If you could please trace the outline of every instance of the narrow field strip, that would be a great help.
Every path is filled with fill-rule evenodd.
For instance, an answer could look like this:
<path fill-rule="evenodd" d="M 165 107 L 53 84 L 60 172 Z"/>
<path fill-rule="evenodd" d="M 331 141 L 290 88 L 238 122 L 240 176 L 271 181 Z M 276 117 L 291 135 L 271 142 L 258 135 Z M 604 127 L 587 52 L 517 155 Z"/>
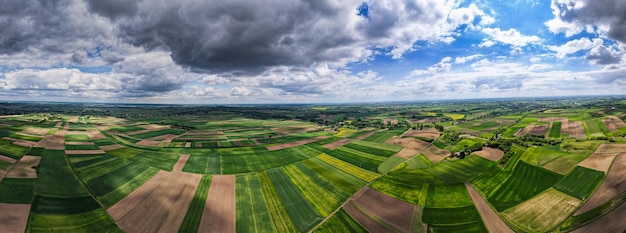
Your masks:
<path fill-rule="evenodd" d="M 236 232 L 236 177 L 233 175 L 217 175 L 212 178 L 211 186 L 209 190 L 198 232 L 218 232 L 227 233 Z"/>
<path fill-rule="evenodd" d="M 514 233 L 514 232 L 500 217 L 495 210 L 491 208 L 486 200 L 470 185 L 467 182 L 465 185 L 467 190 L 477 209 L 486 227 L 489 232 Z"/>

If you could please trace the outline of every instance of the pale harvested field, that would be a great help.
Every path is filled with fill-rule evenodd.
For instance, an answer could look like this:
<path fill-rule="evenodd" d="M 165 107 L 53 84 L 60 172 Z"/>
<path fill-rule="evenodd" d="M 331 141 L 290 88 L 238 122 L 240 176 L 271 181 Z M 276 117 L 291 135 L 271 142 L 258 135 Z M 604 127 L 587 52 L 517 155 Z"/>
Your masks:
<path fill-rule="evenodd" d="M 397 153 L 396 156 L 406 159 L 408 159 L 414 156 L 425 149 L 429 144 L 430 143 L 414 138 L 407 138 L 393 137 L 388 140 L 384 143 L 391 144 L 401 146 L 404 148 Z"/>
<path fill-rule="evenodd" d="M 23 132 L 27 134 L 40 135 L 38 136 L 45 135 L 49 132 L 49 129 L 45 128 L 37 128 L 32 127 L 28 128 L 25 128 Z"/>
<path fill-rule="evenodd" d="M 595 153 L 625 153 L 626 151 L 626 144 L 602 144 L 596 149 Z"/>
<path fill-rule="evenodd" d="M 432 146 L 422 151 L 422 154 L 428 158 L 428 159 L 434 163 L 440 162 L 451 155 L 451 152 L 447 150 L 437 148 L 436 146 Z"/>
<path fill-rule="evenodd" d="M 576 121 L 577 122 L 564 121 L 561 127 L 561 134 L 568 134 L 570 138 L 587 138 L 584 128 L 582 124 L 582 122 Z"/>
<path fill-rule="evenodd" d="M 181 154 L 181 155 L 178 160 L 173 169 L 175 171 L 181 171 L 184 166 L 186 163 L 190 155 L 191 154 Z"/>
<path fill-rule="evenodd" d="M 16 159 L 14 159 L 9 157 L 3 156 L 5 155 L 0 155 L 0 160 L 3 161 L 10 163 L 12 163 L 12 164 L 16 162 Z"/>
<path fill-rule="evenodd" d="M 37 142 L 28 141 L 22 140 L 18 140 L 12 143 L 12 144 L 24 147 L 31 147 L 37 144 Z"/>
<path fill-rule="evenodd" d="M 146 139 L 146 140 L 155 141 L 159 141 L 170 140 L 170 141 L 175 138 L 179 136 L 171 134 L 170 134 L 166 134 L 164 135 L 158 136 Z"/>
<path fill-rule="evenodd" d="M 7 233 L 20 233 L 25 232 L 29 214 L 31 205 L 27 204 L 14 204 L 0 203 L 0 210 L 3 212 L 0 215 L 0 232 Z"/>
<path fill-rule="evenodd" d="M 2 139 L 11 141 L 15 141 L 14 142 L 18 140 L 18 139 L 13 138 L 9 137 L 2 137 Z"/>
<path fill-rule="evenodd" d="M 94 143 L 92 142 L 83 142 L 77 141 L 67 142 L 66 140 L 65 144 L 68 145 L 94 145 Z"/>
<path fill-rule="evenodd" d="M 439 122 L 439 119 L 437 118 L 427 118 L 419 120 L 416 122 L 421 123 L 434 123 Z"/>
<path fill-rule="evenodd" d="M 7 178 L 36 178 L 37 176 L 36 170 L 32 168 L 40 164 L 41 156 L 33 156 L 25 155 L 15 164 L 11 168 L 6 175 Z"/>
<path fill-rule="evenodd" d="M 185 147 L 187 148 L 191 147 L 192 142 L 191 144 L 191 142 L 186 142 Z M 218 144 L 219 146 L 219 141 Z"/>
<path fill-rule="evenodd" d="M 616 157 L 618 153 L 594 153 L 586 159 L 580 162 L 578 165 L 584 167 L 604 172 L 606 173 L 609 169 L 615 157 Z"/>
<path fill-rule="evenodd" d="M 2 115 L 1 117 L 0 115 L 0 119 L 5 118 L 16 117 L 20 117 L 24 115 Z"/>
<path fill-rule="evenodd" d="M 63 122 L 57 122 L 54 128 L 60 128 L 62 126 Z"/>
<path fill-rule="evenodd" d="M 467 183 L 465 183 L 466 188 L 478 211 L 488 231 L 489 232 L 512 233 L 514 232 L 500 217 L 495 210 L 493 210 L 487 202 L 472 186 Z"/>
<path fill-rule="evenodd" d="M 150 125 L 141 125 L 137 126 L 139 127 L 150 130 L 155 131 L 166 129 L 171 127 L 170 126 L 158 125 L 152 124 L 148 124 Z"/>
<path fill-rule="evenodd" d="M 350 200 L 343 206 L 344 210 L 353 218 L 366 229 L 370 232 L 383 233 L 393 233 L 393 231 L 389 229 L 380 223 L 371 218 L 366 214 L 360 210 L 357 206 L 356 201 Z"/>
<path fill-rule="evenodd" d="M 623 232 L 626 228 L 626 221 L 624 221 L 624 216 L 626 216 L 626 203 L 623 203 L 610 212 L 596 220 L 573 231 L 575 233 L 601 232 Z"/>
<path fill-rule="evenodd" d="M 66 122 L 63 129 L 64 130 L 66 131 L 69 130 L 70 126 L 70 122 Z"/>
<path fill-rule="evenodd" d="M 107 137 L 98 131 L 94 130 L 89 130 L 91 131 L 87 131 L 88 133 L 89 138 L 93 140 L 103 139 L 107 139 L 105 138 Z"/>
<path fill-rule="evenodd" d="M 96 154 L 104 154 L 105 152 L 101 150 L 65 150 L 65 153 L 69 155 L 76 154 L 87 154 L 91 155 Z"/>
<path fill-rule="evenodd" d="M 415 205 L 408 203 L 384 194 L 376 190 L 369 187 L 365 187 L 363 193 L 354 200 L 363 210 L 369 212 L 374 217 L 403 232 L 409 232 L 413 217 L 413 213 L 415 209 Z M 392 206 L 394 208 L 388 208 Z"/>
<path fill-rule="evenodd" d="M 202 176 L 198 174 L 175 172 L 168 173 L 161 183 L 151 192 L 147 195 L 123 216 L 117 222 L 121 229 L 127 232 L 175 232 L 179 230 L 185 215 L 196 191 L 198 185 Z"/>
<path fill-rule="evenodd" d="M 220 135 L 224 135 L 224 133 L 220 131 L 201 131 L 199 132 L 186 132 L 181 135 L 182 136 L 205 136 L 212 135 L 210 136 Z"/>
<path fill-rule="evenodd" d="M 525 232 L 545 232 L 556 227 L 570 216 L 582 202 L 576 198 L 560 192 L 551 188 L 546 191 L 524 202 L 502 212 L 502 216 L 515 226 Z"/>
<path fill-rule="evenodd" d="M 198 232 L 236 232 L 236 208 L 235 175 L 215 175 L 212 179 L 199 228 L 198 227 Z"/>
<path fill-rule="evenodd" d="M 344 138 L 337 141 L 323 145 L 325 148 L 333 150 L 350 143 L 350 142 L 354 141 L 354 139 Z"/>
<path fill-rule="evenodd" d="M 126 148 L 122 145 L 116 144 L 112 145 L 100 146 L 97 146 L 103 151 L 108 151 L 117 149 Z"/>
<path fill-rule="evenodd" d="M 613 132 L 618 130 L 619 128 L 626 127 L 626 123 L 625 123 L 619 118 L 615 116 L 608 116 L 607 119 L 602 119 L 602 122 L 606 125 L 609 130 Z"/>
<path fill-rule="evenodd" d="M 546 117 L 542 118 L 538 118 L 538 122 L 565 122 L 569 120 L 567 118 L 555 117 Z"/>
<path fill-rule="evenodd" d="M 142 140 L 136 143 L 137 145 L 148 146 L 156 146 L 161 142 L 155 141 L 146 140 Z"/>
<path fill-rule="evenodd" d="M 33 146 L 38 147 L 44 148 L 48 150 L 64 150 L 65 148 L 65 140 L 64 138 L 67 132 L 66 130 L 59 130 L 53 135 L 49 135 L 45 137 Z"/>
<path fill-rule="evenodd" d="M 271 151 L 288 148 L 302 145 L 318 141 L 328 138 L 330 137 L 328 136 L 317 136 L 319 137 L 312 138 L 294 142 L 276 145 L 274 146 L 268 146 L 267 149 Z"/>
<path fill-rule="evenodd" d="M 433 128 L 425 128 L 427 129 L 419 130 L 410 130 L 405 133 L 404 136 L 411 136 L 422 137 L 426 138 L 435 139 L 438 137 L 439 137 L 440 133 L 437 129 Z"/>
<path fill-rule="evenodd" d="M 386 130 L 384 129 L 380 130 L 376 130 L 360 136 L 355 139 L 362 140 L 363 140 L 377 133 Z"/>
<path fill-rule="evenodd" d="M 72 117 L 67 121 L 73 123 L 77 123 L 78 121 L 79 116 L 78 118 L 78 116 L 74 116 Z"/>
<path fill-rule="evenodd" d="M 475 154 L 486 159 L 492 160 L 493 161 L 497 161 L 501 159 L 504 154 L 504 152 L 499 149 L 492 148 L 488 147 L 483 147 L 481 151 L 472 152 Z"/>
<path fill-rule="evenodd" d="M 575 216 L 586 212 L 608 201 L 626 190 L 626 153 L 622 153 L 616 156 L 604 181 L 596 191 L 589 199 L 575 214 Z"/>

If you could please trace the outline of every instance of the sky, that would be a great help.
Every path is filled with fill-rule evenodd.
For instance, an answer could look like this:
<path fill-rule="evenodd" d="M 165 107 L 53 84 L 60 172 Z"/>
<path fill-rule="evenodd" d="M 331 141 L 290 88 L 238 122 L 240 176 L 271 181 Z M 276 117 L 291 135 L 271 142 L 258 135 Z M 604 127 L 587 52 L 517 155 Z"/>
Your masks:
<path fill-rule="evenodd" d="M 239 103 L 320 103 L 413 101 L 450 99 L 586 95 L 625 95 L 626 89 L 626 0 L 522 0 L 500 1 L 415 0 L 240 0 L 218 1 L 194 0 L 0 0 L 0 100 L 142 103 L 218 104 Z"/>

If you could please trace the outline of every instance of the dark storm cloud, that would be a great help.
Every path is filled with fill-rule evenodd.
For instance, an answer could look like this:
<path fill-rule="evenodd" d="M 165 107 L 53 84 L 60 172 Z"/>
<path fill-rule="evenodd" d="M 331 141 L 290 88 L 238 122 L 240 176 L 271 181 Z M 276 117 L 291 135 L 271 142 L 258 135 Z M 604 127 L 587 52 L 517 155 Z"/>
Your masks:
<path fill-rule="evenodd" d="M 621 61 L 621 53 L 613 51 L 613 52 L 603 46 L 597 46 L 589 51 L 586 56 L 585 58 L 592 61 L 593 63 L 602 65 L 615 64 L 620 63 Z"/>
<path fill-rule="evenodd" d="M 626 1 L 622 0 L 585 0 L 581 2 L 583 7 L 579 7 L 581 3 L 575 3 L 566 1 L 559 3 L 554 3 L 560 11 L 560 19 L 566 22 L 579 23 L 584 25 L 591 24 L 605 24 L 610 26 L 608 36 L 623 43 L 626 43 Z"/>
<path fill-rule="evenodd" d="M 87 0 L 88 5 L 90 10 L 103 16 L 108 17 L 114 19 L 122 16 L 126 16 L 133 15 L 137 12 L 138 8 L 138 0 Z"/>

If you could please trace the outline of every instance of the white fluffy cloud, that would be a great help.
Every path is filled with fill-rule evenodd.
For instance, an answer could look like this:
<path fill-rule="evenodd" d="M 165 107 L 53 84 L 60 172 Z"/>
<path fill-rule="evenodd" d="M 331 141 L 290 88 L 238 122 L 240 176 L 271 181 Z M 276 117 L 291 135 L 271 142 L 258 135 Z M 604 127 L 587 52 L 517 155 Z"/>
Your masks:
<path fill-rule="evenodd" d="M 541 39 L 537 36 L 526 36 L 521 34 L 520 32 L 513 28 L 503 31 L 499 28 L 485 28 L 481 31 L 488 35 L 494 40 L 502 43 L 507 44 L 518 47 L 522 47 L 527 45 L 531 43 L 538 43 Z"/>

